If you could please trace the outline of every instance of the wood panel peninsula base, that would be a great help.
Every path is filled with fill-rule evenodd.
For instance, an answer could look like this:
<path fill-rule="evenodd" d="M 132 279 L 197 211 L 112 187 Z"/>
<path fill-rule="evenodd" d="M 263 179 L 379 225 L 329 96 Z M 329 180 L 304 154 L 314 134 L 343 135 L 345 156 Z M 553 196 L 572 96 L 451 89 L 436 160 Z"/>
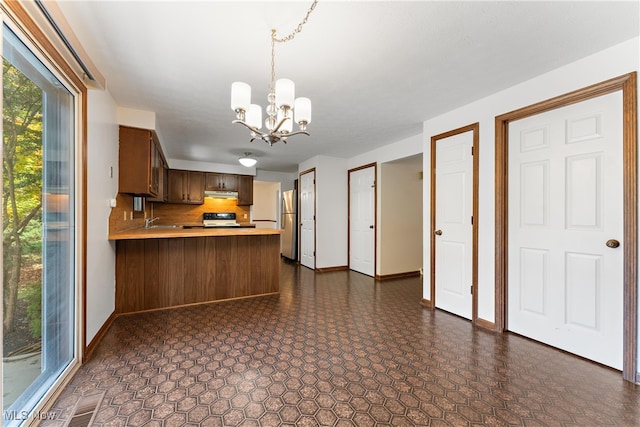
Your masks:
<path fill-rule="evenodd" d="M 109 236 L 111 240 L 116 240 L 116 284 L 115 313 L 121 314 L 201 303 L 278 293 L 280 276 L 280 235 L 278 230 L 249 229 L 237 230 L 169 230 L 157 231 L 151 229 L 125 232 Z"/>

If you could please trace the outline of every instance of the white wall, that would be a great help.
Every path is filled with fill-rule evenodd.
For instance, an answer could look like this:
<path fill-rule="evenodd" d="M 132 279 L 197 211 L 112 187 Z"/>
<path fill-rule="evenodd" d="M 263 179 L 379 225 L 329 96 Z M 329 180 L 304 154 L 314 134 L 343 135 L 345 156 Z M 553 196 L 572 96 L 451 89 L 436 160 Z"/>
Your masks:
<path fill-rule="evenodd" d="M 108 233 L 110 208 L 109 201 L 117 196 L 118 178 L 118 133 L 117 106 L 108 91 L 88 90 L 87 155 L 87 318 L 86 341 L 88 345 L 115 309 L 115 243 L 107 240 Z M 111 166 L 113 175 L 109 176 Z"/>
<path fill-rule="evenodd" d="M 499 115 L 575 90 L 631 72 L 639 70 L 639 39 L 636 38 L 575 62 L 450 112 L 424 122 L 424 171 L 429 170 L 431 160 L 429 147 L 432 136 L 476 122 L 480 122 L 479 171 L 479 241 L 478 314 L 480 318 L 494 322 L 494 206 L 495 202 L 494 193 L 494 117 Z M 425 173 L 423 203 L 424 223 L 429 224 L 430 175 Z M 430 264 L 429 229 L 423 231 L 425 278 L 430 276 Z M 423 288 L 424 299 L 430 299 L 430 286 L 426 281 Z"/>
<path fill-rule="evenodd" d="M 422 153 L 423 146 L 421 133 L 419 134 L 387 145 L 348 159 L 344 159 L 325 156 L 317 156 L 299 164 L 299 173 L 315 167 L 316 170 L 316 268 L 339 267 L 348 265 L 348 170 L 368 164 L 387 162 L 412 156 Z M 381 197 L 378 197 L 378 205 L 376 209 L 380 212 Z M 380 166 L 376 180 L 380 181 Z M 380 245 L 380 234 L 376 238 Z M 283 186 L 282 191 L 288 190 Z M 258 177 L 262 177 L 261 171 Z"/>
<path fill-rule="evenodd" d="M 346 159 L 324 156 L 316 156 L 298 165 L 300 173 L 315 167 L 316 193 L 316 250 L 315 267 L 320 268 L 340 267 L 348 265 L 347 252 L 347 225 L 348 221 L 347 196 L 347 163 Z"/>
<path fill-rule="evenodd" d="M 376 162 L 378 163 L 388 162 L 416 155 L 423 152 L 423 141 L 422 134 L 419 134 L 396 142 L 389 143 L 389 144 L 379 148 L 353 157 L 348 159 L 347 168 L 351 169 Z"/>
<path fill-rule="evenodd" d="M 281 191 L 286 191 L 294 189 L 294 182 L 298 177 L 298 172 L 289 173 L 266 171 L 259 169 L 256 172 L 255 180 L 269 182 L 279 182 L 281 186 Z"/>

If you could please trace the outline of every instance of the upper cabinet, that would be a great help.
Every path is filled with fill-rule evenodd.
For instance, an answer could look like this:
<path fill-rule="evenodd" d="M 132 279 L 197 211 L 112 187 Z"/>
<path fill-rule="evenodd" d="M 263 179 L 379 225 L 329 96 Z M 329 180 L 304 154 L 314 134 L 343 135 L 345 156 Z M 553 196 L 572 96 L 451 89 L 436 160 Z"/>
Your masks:
<path fill-rule="evenodd" d="M 253 204 L 253 176 L 247 175 L 241 175 L 207 172 L 205 175 L 205 191 L 229 191 L 238 193 L 237 206 L 249 206 Z"/>
<path fill-rule="evenodd" d="M 237 206 L 248 206 L 253 205 L 253 176 L 247 175 L 238 175 L 238 195 Z"/>
<path fill-rule="evenodd" d="M 159 151 L 157 151 L 159 159 L 154 160 L 160 164 L 158 167 L 159 169 L 158 192 L 157 196 L 153 197 L 147 197 L 147 201 L 154 202 L 166 202 L 168 197 L 168 165 L 165 160 L 163 155 L 162 157 Z"/>
<path fill-rule="evenodd" d="M 129 127 L 120 125 L 119 134 L 119 192 L 156 198 L 161 197 L 164 191 L 162 179 L 166 162 L 159 143 L 156 133 L 151 130 Z"/>
<path fill-rule="evenodd" d="M 204 172 L 170 169 L 168 172 L 168 189 L 167 202 L 171 203 L 190 204 L 202 204 L 204 201 Z"/>
<path fill-rule="evenodd" d="M 206 173 L 205 180 L 205 191 L 239 191 L 239 179 L 238 175 L 230 174 L 216 173 L 210 172 Z"/>

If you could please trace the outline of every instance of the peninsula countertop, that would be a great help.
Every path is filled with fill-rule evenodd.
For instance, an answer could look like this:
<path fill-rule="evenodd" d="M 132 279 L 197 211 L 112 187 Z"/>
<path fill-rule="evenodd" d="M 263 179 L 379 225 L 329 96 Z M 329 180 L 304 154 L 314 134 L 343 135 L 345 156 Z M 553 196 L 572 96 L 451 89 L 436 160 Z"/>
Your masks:
<path fill-rule="evenodd" d="M 277 235 L 281 234 L 281 230 L 277 229 L 269 229 L 242 227 L 214 228 L 190 228 L 176 227 L 160 226 L 147 228 L 142 227 L 129 229 L 109 234 L 108 239 L 113 241 L 120 240 L 150 239 L 169 238 L 211 237 L 226 236 L 248 236 Z"/>

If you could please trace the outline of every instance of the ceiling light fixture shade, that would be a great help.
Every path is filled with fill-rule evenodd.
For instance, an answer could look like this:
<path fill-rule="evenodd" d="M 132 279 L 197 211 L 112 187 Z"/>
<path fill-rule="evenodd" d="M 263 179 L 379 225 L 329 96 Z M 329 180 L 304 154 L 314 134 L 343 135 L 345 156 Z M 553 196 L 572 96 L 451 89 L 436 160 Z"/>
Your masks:
<path fill-rule="evenodd" d="M 267 117 L 264 122 L 267 131 L 261 131 L 262 125 L 262 109 L 256 104 L 251 104 L 251 87 L 245 82 L 233 82 L 231 90 L 231 108 L 236 114 L 236 119 L 231 123 L 238 123 L 248 128 L 251 132 L 251 142 L 259 138 L 271 146 L 275 143 L 281 141 L 285 144 L 288 137 L 303 134 L 309 136 L 307 126 L 311 121 L 311 102 L 309 98 L 295 98 L 295 85 L 293 81 L 288 79 L 275 80 L 275 42 L 283 43 L 293 39 L 297 33 L 300 33 L 310 14 L 314 10 L 318 0 L 314 0 L 304 19 L 292 33 L 283 38 L 276 38 L 276 30 L 272 28 L 271 41 L 271 72 L 270 91 L 268 95 L 268 105 L 266 109 Z M 299 125 L 299 130 L 293 132 L 293 120 Z"/>
<path fill-rule="evenodd" d="M 231 108 L 235 111 L 242 110 L 247 111 L 250 105 L 251 93 L 251 86 L 243 82 L 235 82 L 232 84 L 231 97 Z"/>
<path fill-rule="evenodd" d="M 252 167 L 257 163 L 257 159 L 249 156 L 253 153 L 249 152 L 245 152 L 243 157 L 241 157 L 238 159 L 241 165 L 245 166 L 246 167 Z"/>

